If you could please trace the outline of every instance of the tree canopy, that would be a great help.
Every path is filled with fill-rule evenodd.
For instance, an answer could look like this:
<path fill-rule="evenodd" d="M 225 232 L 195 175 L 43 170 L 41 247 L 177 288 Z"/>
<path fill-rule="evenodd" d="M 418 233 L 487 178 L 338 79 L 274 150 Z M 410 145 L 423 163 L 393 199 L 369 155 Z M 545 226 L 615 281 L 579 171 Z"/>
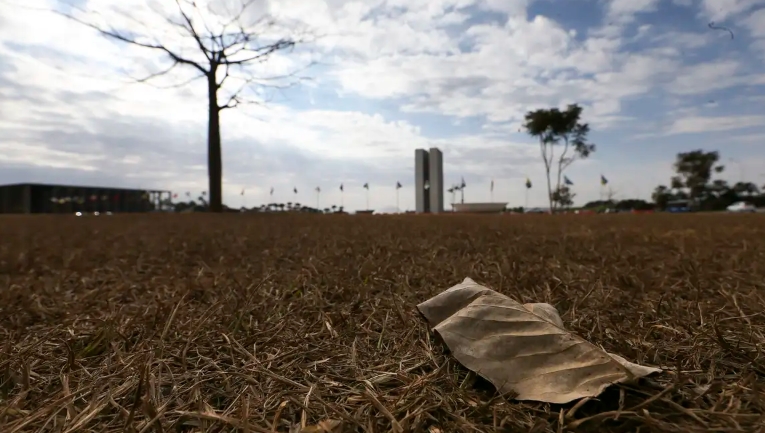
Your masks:
<path fill-rule="evenodd" d="M 548 196 L 551 212 L 560 206 L 566 206 L 567 200 L 560 201 L 556 199 L 572 199 L 573 195 L 567 187 L 564 192 L 561 185 L 564 171 L 577 160 L 589 157 L 597 147 L 587 141 L 590 130 L 589 125 L 585 123 L 581 123 L 582 107 L 576 104 L 571 104 L 564 111 L 558 108 L 540 109 L 528 112 L 525 116 L 525 121 L 523 127 L 528 134 L 538 139 L 546 173 Z M 556 160 L 555 153 L 555 147 L 563 147 Z"/>

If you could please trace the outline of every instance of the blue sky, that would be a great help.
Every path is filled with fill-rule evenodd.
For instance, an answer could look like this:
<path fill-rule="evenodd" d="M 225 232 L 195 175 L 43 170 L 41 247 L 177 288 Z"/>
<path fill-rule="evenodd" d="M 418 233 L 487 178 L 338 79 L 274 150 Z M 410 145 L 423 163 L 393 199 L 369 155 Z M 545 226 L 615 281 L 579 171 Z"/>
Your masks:
<path fill-rule="evenodd" d="M 246 19 L 270 15 L 280 22 L 297 22 L 327 37 L 244 72 L 261 76 L 294 71 L 315 60 L 320 63 L 300 73 L 309 80 L 279 92 L 267 89 L 251 96 L 267 98 L 268 104 L 226 111 L 223 117 L 224 200 L 233 207 L 271 201 L 335 204 L 354 209 L 366 207 L 365 182 L 371 183 L 371 206 L 388 211 L 396 208 L 395 182 L 402 182 L 398 207 L 413 209 L 413 153 L 416 148 L 437 146 L 444 151 L 446 184 L 466 178 L 466 201 L 488 201 L 490 180 L 495 179 L 494 200 L 524 205 L 526 176 L 534 182 L 528 205 L 541 207 L 545 203 L 544 173 L 537 143 L 517 130 L 525 111 L 581 103 L 598 152 L 568 169 L 579 204 L 600 197 L 599 174 L 607 176 L 617 198 L 648 197 L 656 184 L 668 182 L 675 153 L 697 149 L 718 150 L 728 168 L 722 178 L 765 184 L 765 0 L 430 0 L 376 0 L 361 2 L 338 0 L 258 0 Z M 182 87 L 164 88 L 191 77 L 187 69 L 148 84 L 136 84 L 131 78 L 158 71 L 167 62 L 156 53 L 107 41 L 91 30 L 48 12 L 65 7 L 56 0 L 0 0 L 0 183 L 27 181 L 172 189 L 180 193 L 205 190 L 205 88 L 201 80 Z M 162 20 L 161 13 L 175 13 L 169 1 L 162 12 L 145 0 L 130 0 L 117 4 L 104 0 L 78 0 L 77 4 L 100 15 L 82 14 L 83 20 L 99 20 L 157 39 L 193 58 L 197 53 Z M 219 17 L 205 11 L 194 18 L 213 26 Z M 211 0 L 213 11 L 222 4 L 235 5 L 239 0 Z M 275 35 L 288 35 L 293 29 L 271 28 Z M 736 34 L 708 28 L 712 21 Z M 347 185 L 341 197 L 339 183 Z"/>

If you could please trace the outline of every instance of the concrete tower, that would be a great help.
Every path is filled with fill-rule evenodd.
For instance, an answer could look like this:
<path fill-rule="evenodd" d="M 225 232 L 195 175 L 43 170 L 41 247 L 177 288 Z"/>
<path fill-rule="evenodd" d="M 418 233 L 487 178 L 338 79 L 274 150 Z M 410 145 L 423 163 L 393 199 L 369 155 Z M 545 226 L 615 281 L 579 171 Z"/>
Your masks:
<path fill-rule="evenodd" d="M 443 169 L 443 156 L 441 151 L 437 148 L 430 148 L 429 151 L 424 149 L 415 149 L 415 183 L 416 213 L 439 213 L 444 211 L 444 192 Z"/>
<path fill-rule="evenodd" d="M 430 196 L 429 191 L 425 188 L 429 178 L 429 157 L 428 152 L 424 149 L 415 149 L 415 185 L 416 213 L 430 213 Z"/>
<path fill-rule="evenodd" d="M 429 197 L 430 211 L 433 213 L 440 213 L 444 212 L 444 187 L 443 164 L 443 156 L 441 151 L 437 148 L 430 148 L 429 153 L 429 172 Z"/>

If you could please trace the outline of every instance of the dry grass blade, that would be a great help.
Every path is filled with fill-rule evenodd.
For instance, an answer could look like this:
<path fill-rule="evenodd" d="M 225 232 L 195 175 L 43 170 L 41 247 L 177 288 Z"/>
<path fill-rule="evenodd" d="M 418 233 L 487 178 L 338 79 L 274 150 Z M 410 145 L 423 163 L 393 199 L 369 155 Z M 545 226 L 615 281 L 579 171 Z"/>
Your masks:
<path fill-rule="evenodd" d="M 497 431 L 626 433 L 640 431 L 682 433 L 756 431 L 762 427 L 765 402 L 763 349 L 765 345 L 765 222 L 760 215 L 408 216 L 377 217 L 225 214 L 221 215 L 114 215 L 107 218 L 71 218 L 64 216 L 2 217 L 0 230 L 0 432 L 76 433 L 80 432 L 185 433 L 206 431 L 273 432 L 492 432 Z M 666 372 L 630 385 L 609 388 L 595 398 L 559 405 L 515 401 L 457 363 L 413 308 L 467 276 L 522 303 L 547 302 L 559 311 L 567 329 L 607 351 L 641 364 L 659 366 Z"/>

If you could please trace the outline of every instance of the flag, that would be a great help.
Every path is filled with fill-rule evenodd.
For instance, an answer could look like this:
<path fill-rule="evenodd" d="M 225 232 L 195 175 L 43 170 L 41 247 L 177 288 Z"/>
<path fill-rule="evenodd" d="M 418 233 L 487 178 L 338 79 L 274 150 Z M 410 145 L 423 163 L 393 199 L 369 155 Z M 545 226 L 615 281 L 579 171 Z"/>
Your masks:
<path fill-rule="evenodd" d="M 191 193 L 190 192 L 186 192 L 186 196 L 189 197 L 191 196 Z"/>
<path fill-rule="evenodd" d="M 447 192 L 452 193 L 455 191 L 455 187 L 452 187 L 448 189 Z"/>
<path fill-rule="evenodd" d="M 366 182 L 363 186 L 363 188 L 367 189 L 368 191 L 369 189 L 369 184 L 367 183 Z"/>
<path fill-rule="evenodd" d="M 339 188 L 342 193 L 344 191 L 344 187 L 342 183 L 341 184 Z"/>
<path fill-rule="evenodd" d="M 245 195 L 245 189 L 242 189 L 240 196 L 241 194 L 242 196 Z"/>
<path fill-rule="evenodd" d="M 608 180 L 601 174 L 601 179 L 600 181 L 602 186 L 604 186 L 608 184 Z"/>
<path fill-rule="evenodd" d="M 173 195 L 173 198 L 177 198 L 178 196 L 177 192 L 176 194 L 175 192 Z"/>
<path fill-rule="evenodd" d="M 492 178 L 490 186 L 490 191 L 493 192 L 494 188 L 494 181 Z"/>
<path fill-rule="evenodd" d="M 402 186 L 399 181 L 398 183 L 397 181 L 396 185 L 396 189 L 398 189 L 402 188 Z"/>
<path fill-rule="evenodd" d="M 574 185 L 572 181 L 566 176 L 564 176 L 564 184 L 567 185 Z"/>
<path fill-rule="evenodd" d="M 294 186 L 293 190 L 296 195 L 298 192 L 297 188 L 295 187 Z"/>
<path fill-rule="evenodd" d="M 321 191 L 319 186 L 318 185 L 315 189 L 316 192 L 319 193 L 321 192 L 319 191 Z"/>
<path fill-rule="evenodd" d="M 466 182 L 465 184 L 464 176 L 461 180 L 461 183 L 460 188 L 465 188 L 466 186 Z"/>
<path fill-rule="evenodd" d="M 528 189 L 532 188 L 532 184 L 531 180 L 527 177 L 525 185 L 527 189 Z"/>
<path fill-rule="evenodd" d="M 272 196 L 274 192 L 274 188 L 272 186 L 270 190 L 270 195 Z"/>

